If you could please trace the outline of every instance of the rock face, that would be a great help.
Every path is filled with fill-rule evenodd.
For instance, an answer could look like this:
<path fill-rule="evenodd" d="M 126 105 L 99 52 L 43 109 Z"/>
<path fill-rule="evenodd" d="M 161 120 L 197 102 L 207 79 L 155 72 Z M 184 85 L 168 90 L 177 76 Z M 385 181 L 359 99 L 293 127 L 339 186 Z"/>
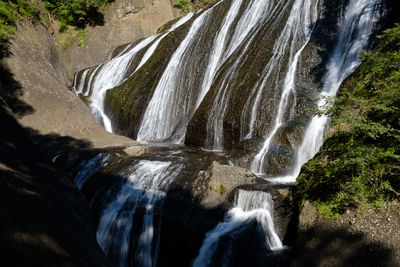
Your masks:
<path fill-rule="evenodd" d="M 367 206 L 361 209 L 348 211 L 348 212 L 335 220 L 325 219 L 318 215 L 316 208 L 307 201 L 300 212 L 297 239 L 293 253 L 292 261 L 290 266 L 397 266 L 400 262 L 400 246 L 398 242 L 400 238 L 400 231 L 397 225 L 400 219 L 400 204 L 397 202 L 388 203 L 379 208 Z"/>
<path fill-rule="evenodd" d="M 72 79 L 74 73 L 82 69 L 102 63 L 109 58 L 113 50 L 120 45 L 134 41 L 155 34 L 158 28 L 170 20 L 174 19 L 173 8 L 169 0 L 116 0 L 110 4 L 107 8 L 104 15 L 104 25 L 92 27 L 87 27 L 85 34 L 88 38 L 83 49 L 75 43 L 66 47 L 60 47 L 61 51 L 61 60 L 66 70 L 69 79 Z M 66 39 L 69 35 L 60 35 L 55 31 L 56 36 L 61 40 Z"/>
<path fill-rule="evenodd" d="M 191 189 L 193 196 L 200 199 L 200 203 L 204 208 L 211 209 L 215 208 L 221 205 L 225 202 L 229 200 L 229 196 L 234 193 L 234 189 L 245 184 L 254 184 L 259 180 L 251 171 L 242 168 L 224 165 L 214 161 L 208 170 L 200 171 L 196 179 L 193 183 Z"/>
<path fill-rule="evenodd" d="M 177 180 L 168 192 L 166 200 L 162 210 L 161 238 L 159 260 L 160 266 L 188 266 L 192 260 L 197 257 L 206 233 L 213 229 L 218 223 L 222 222 L 228 210 L 233 207 L 234 195 L 238 189 L 262 191 L 270 193 L 274 202 L 274 215 L 275 227 L 281 240 L 285 238 L 289 222 L 292 218 L 293 197 L 291 188 L 274 186 L 263 181 L 247 170 L 239 167 L 234 167 L 222 164 L 214 160 L 208 167 L 199 171 L 194 175 L 183 174 L 184 180 Z M 251 244 L 259 244 L 256 240 L 244 240 L 234 243 L 240 247 L 246 244 L 250 245 L 241 248 L 242 252 L 247 251 L 253 255 L 257 254 L 248 250 Z M 256 259 L 257 265 L 251 264 L 251 266 L 263 266 L 267 263 L 273 264 L 270 258 Z M 249 236 L 254 236 L 253 230 L 258 227 L 254 225 L 247 228 Z M 239 252 L 233 255 L 238 258 Z M 241 262 L 236 257 L 236 262 Z M 173 245 L 170 240 L 174 240 Z"/>
<path fill-rule="evenodd" d="M 13 108 L 18 114 L 19 122 L 25 127 L 29 127 L 34 132 L 50 137 L 54 135 L 83 140 L 95 147 L 107 146 L 133 142 L 127 138 L 109 134 L 95 121 L 89 109 L 66 85 L 66 76 L 53 39 L 42 24 L 34 25 L 24 20 L 18 28 L 18 32 L 12 40 L 9 49 L 11 55 L 3 60 L 4 64 L 13 75 L 15 89 L 20 92 L 19 101 L 24 103 L 24 110 L 18 110 L 18 107 Z M 58 151 L 52 151 L 53 155 Z"/>
<path fill-rule="evenodd" d="M 240 185 L 256 183 L 256 177 L 248 171 L 242 168 L 225 165 L 213 160 L 201 169 L 190 175 L 187 173 L 183 173 L 181 178 L 178 177 L 168 192 L 162 211 L 161 239 L 159 257 L 158 261 L 160 266 L 189 266 L 191 261 L 195 259 L 204 240 L 205 234 L 216 226 L 219 222 L 223 221 L 225 214 L 232 206 L 233 197 L 229 197 L 233 194 L 233 189 Z M 174 240 L 172 245 L 170 240 Z"/>

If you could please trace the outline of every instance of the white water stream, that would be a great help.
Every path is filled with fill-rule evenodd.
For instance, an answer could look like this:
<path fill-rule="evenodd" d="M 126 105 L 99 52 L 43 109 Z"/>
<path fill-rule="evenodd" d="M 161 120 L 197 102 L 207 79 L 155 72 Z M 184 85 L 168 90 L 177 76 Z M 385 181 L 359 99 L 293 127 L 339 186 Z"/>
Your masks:
<path fill-rule="evenodd" d="M 205 23 L 209 18 L 215 6 L 204 12 L 194 20 L 188 33 L 172 56 L 155 90 L 152 98 L 143 116 L 137 136 L 137 141 L 146 141 L 156 139 L 166 139 L 170 137 L 174 130 L 178 122 L 180 122 L 182 114 L 185 116 L 185 111 L 179 110 L 182 108 L 179 104 L 184 101 L 185 88 L 182 88 L 180 82 L 183 74 L 183 70 L 187 61 L 186 56 L 197 41 L 199 35 L 203 29 Z M 180 140 L 171 140 L 177 142 Z M 189 103 L 187 106 L 191 106 Z"/>
<path fill-rule="evenodd" d="M 328 64 L 323 83 L 323 89 L 320 95 L 320 98 L 317 104 L 319 108 L 324 108 L 331 103 L 327 102 L 335 96 L 342 82 L 358 67 L 361 62 L 360 56 L 362 51 L 368 48 L 369 40 L 377 21 L 379 20 L 378 7 L 381 0 L 352 0 L 347 7 L 340 23 L 338 38 L 337 43 Z M 327 125 L 329 121 L 329 117 L 324 115 L 320 116 L 317 115 L 312 118 L 308 125 L 295 159 L 295 163 L 290 173 L 281 177 L 272 178 L 271 181 L 279 183 L 294 183 L 301 170 L 301 166 L 309 160 L 312 159 L 322 146 Z"/>
<path fill-rule="evenodd" d="M 294 108 L 295 102 L 293 107 L 288 107 L 291 96 L 294 100 L 296 99 L 295 82 L 295 78 L 299 57 L 311 38 L 312 30 L 313 25 L 318 17 L 318 1 L 314 2 L 309 0 L 296 0 L 293 6 L 286 25 L 274 46 L 274 54 L 268 65 L 265 77 L 258 92 L 255 102 L 252 109 L 250 123 L 250 131 L 245 137 L 251 136 L 256 118 L 256 114 L 260 102 L 262 90 L 273 69 L 280 65 L 281 58 L 288 46 L 291 44 L 289 52 L 289 62 L 281 95 L 277 111 L 272 129 L 265 141 L 262 148 L 252 161 L 251 166 L 251 170 L 257 174 L 261 174 L 265 172 L 265 157 L 269 151 L 272 139 L 284 122 L 284 116 L 288 108 Z M 303 45 L 296 52 L 296 46 L 299 42 L 303 42 Z"/>
<path fill-rule="evenodd" d="M 154 208 L 161 205 L 165 197 L 165 192 L 169 185 L 181 170 L 182 165 L 159 161 L 142 160 L 121 175 L 128 178 L 123 182 L 118 191 L 113 193 L 112 197 L 112 201 L 107 204 L 101 214 L 97 231 L 97 240 L 103 251 L 112 257 L 115 266 L 128 266 L 130 249 L 134 245 L 134 252 L 135 263 L 139 266 L 149 267 L 153 266 L 157 256 L 152 252 L 154 247 L 158 246 L 158 234 L 154 228 Z M 144 210 L 142 220 L 142 224 L 139 231 L 135 233 L 137 242 L 132 245 L 131 235 L 135 214 L 139 209 Z"/>
<path fill-rule="evenodd" d="M 224 236 L 234 236 L 241 232 L 238 230 L 244 227 L 254 220 L 261 226 L 262 232 L 261 234 L 265 236 L 265 241 L 271 250 L 282 249 L 283 246 L 281 241 L 276 233 L 274 224 L 273 215 L 274 210 L 272 196 L 268 193 L 257 191 L 249 191 L 239 190 L 235 198 L 235 206 L 227 213 L 225 221 L 219 224 L 212 230 L 208 232 L 198 255 L 194 261 L 193 266 L 197 267 L 216 266 L 213 263 L 213 255 L 217 252 L 220 239 Z M 225 262 L 222 266 L 229 266 Z M 229 251 L 224 253 L 229 255 Z"/>
<path fill-rule="evenodd" d="M 185 137 L 187 125 L 211 89 L 216 92 L 206 125 L 207 129 L 206 149 L 223 150 L 223 123 L 232 93 L 231 86 L 236 83 L 238 72 L 258 32 L 269 22 L 274 30 L 283 28 L 276 39 L 271 40 L 274 44 L 271 53 L 271 57 L 261 73 L 253 88 L 249 88 L 250 93 L 241 115 L 241 139 L 252 138 L 259 126 L 257 121 L 267 88 L 275 89 L 278 103 L 262 147 L 251 163 L 251 170 L 258 174 L 265 174 L 268 170 L 266 163 L 275 135 L 287 120 L 292 119 L 296 103 L 296 78 L 302 53 L 309 42 L 320 10 L 320 0 L 294 0 L 290 1 L 256 0 L 233 0 L 220 20 L 221 24 L 209 35 L 205 34 L 219 5 L 226 3 L 222 0 L 209 9 L 189 14 L 179 20 L 167 31 L 145 39 L 134 45 L 128 45 L 113 59 L 99 66 L 83 71 L 80 78 L 74 76 L 74 89 L 76 93 L 90 97 L 92 110 L 108 131 L 112 131 L 112 123 L 104 112 L 104 99 L 107 91 L 122 83 L 149 61 L 163 39 L 180 26 L 187 23 L 187 34 L 174 52 L 156 87 L 143 116 L 136 139 L 144 142 L 155 139 L 167 139 L 175 143 L 182 143 Z M 162 204 L 169 186 L 181 171 L 184 165 L 165 161 L 140 160 L 119 174 L 124 179 L 105 192 L 94 197 L 97 201 L 103 198 L 110 200 L 100 210 L 97 239 L 101 247 L 116 266 L 127 266 L 133 262 L 139 266 L 154 266 L 157 261 L 157 249 L 159 241 L 154 210 Z M 318 107 L 327 106 L 327 97 L 334 97 L 340 85 L 359 65 L 361 51 L 367 48 L 370 36 L 378 19 L 377 10 L 380 0 L 350 0 L 341 18 L 337 43 L 328 63 Z M 266 246 L 271 250 L 282 249 L 282 243 L 276 233 L 273 218 L 273 202 L 270 194 L 264 192 L 239 190 L 235 199 L 235 205 L 227 214 L 225 220 L 208 233 L 193 266 L 213 266 L 213 258 L 219 248 L 219 242 L 224 237 L 235 237 L 240 229 L 256 221 L 261 227 Z M 322 145 L 326 126 L 329 121 L 328 116 L 314 116 L 309 123 L 295 157 L 295 164 L 287 175 L 271 178 L 276 183 L 294 183 L 302 165 L 316 154 Z M 199 43 L 204 36 L 213 36 L 206 60 L 207 64 L 196 88 L 189 87 L 184 74 L 197 73 L 195 61 Z M 75 181 L 79 188 L 83 187 L 90 177 L 100 169 L 108 164 L 108 154 L 99 155 L 81 164 L 87 166 L 77 173 Z M 128 73 L 133 59 L 139 62 L 132 73 Z M 135 225 L 135 216 L 140 216 L 140 226 Z M 285 22 L 283 26 L 279 23 L 273 20 Z M 224 259 L 228 265 L 230 259 Z"/>
<path fill-rule="evenodd" d="M 156 40 L 147 50 L 134 72 L 128 76 L 132 76 L 140 67 L 144 65 L 154 52 L 162 40 L 171 32 L 191 19 L 194 13 L 190 13 L 180 19 L 175 23 L 164 33 L 160 36 L 159 34 L 144 39 L 134 46 L 131 44 L 127 46 L 120 52 L 118 56 L 105 63 L 98 66 L 91 72 L 85 93 L 83 92 L 89 71 L 89 69 L 84 71 L 79 81 L 75 78 L 74 86 L 76 94 L 83 94 L 90 97 L 91 102 L 90 107 L 95 115 L 97 120 L 102 124 L 107 131 L 112 132 L 112 123 L 104 111 L 104 104 L 107 91 L 123 83 L 127 78 L 130 63 L 134 57 L 151 43 Z"/>
<path fill-rule="evenodd" d="M 283 8 L 287 7 L 287 3 L 279 2 L 274 6 L 272 1 L 257 1 L 255 0 L 248 3 L 247 7 L 240 18 L 228 46 L 225 48 L 225 52 L 219 62 L 214 62 L 214 64 L 221 66 L 245 40 L 246 45 L 234 62 L 230 67 L 226 73 L 214 99 L 212 108 L 210 112 L 207 124 L 207 135 L 205 143 L 205 147 L 207 150 L 218 151 L 223 151 L 223 122 L 228 105 L 231 96 L 230 91 L 231 84 L 236 80 L 238 66 L 241 64 L 241 61 L 245 54 L 248 50 L 249 46 L 255 37 L 258 30 L 266 23 L 274 19 L 278 20 L 282 14 L 278 11 L 283 7 L 280 5 L 285 5 Z M 216 71 L 211 78 L 214 79 Z M 206 89 L 209 90 L 210 86 Z"/>

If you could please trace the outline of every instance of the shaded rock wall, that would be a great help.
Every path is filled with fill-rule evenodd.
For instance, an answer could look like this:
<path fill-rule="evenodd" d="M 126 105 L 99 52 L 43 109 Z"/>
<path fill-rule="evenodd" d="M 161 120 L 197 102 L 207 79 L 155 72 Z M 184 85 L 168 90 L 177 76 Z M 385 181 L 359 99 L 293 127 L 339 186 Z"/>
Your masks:
<path fill-rule="evenodd" d="M 2 254 L 3 265 L 12 266 L 111 266 L 96 242 L 94 229 L 89 213 L 88 205 L 74 184 L 64 173 L 57 170 L 31 141 L 32 133 L 31 129 L 22 127 L 14 118 L 11 113 L 11 108 L 0 97 L 0 122 L 2 126 L 0 134 L 0 247 Z M 77 149 L 85 144 L 77 142 L 75 144 L 66 142 L 63 144 L 71 149 Z M 1 69 L 1 77 L 3 82 L 10 73 Z M 60 137 L 53 136 L 53 141 L 64 142 Z M 0 84 L 0 90 L 4 90 L 3 84 Z"/>
<path fill-rule="evenodd" d="M 400 247 L 398 241 L 400 237 L 400 231 L 397 224 L 400 219 L 400 206 L 398 202 L 387 203 L 380 208 L 366 206 L 364 210 L 357 209 L 349 211 L 340 217 L 334 220 L 322 218 L 318 213 L 315 207 L 307 201 L 304 206 L 300 211 L 298 229 L 297 240 L 294 246 L 292 258 L 290 266 L 398 266 L 400 262 Z"/>

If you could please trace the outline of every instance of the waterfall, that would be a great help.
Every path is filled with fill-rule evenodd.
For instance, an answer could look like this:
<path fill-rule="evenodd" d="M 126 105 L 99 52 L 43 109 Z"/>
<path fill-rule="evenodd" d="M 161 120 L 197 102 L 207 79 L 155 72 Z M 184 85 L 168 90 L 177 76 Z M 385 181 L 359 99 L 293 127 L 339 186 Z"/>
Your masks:
<path fill-rule="evenodd" d="M 201 15 L 194 21 L 188 34 L 174 54 L 160 81 L 143 117 L 137 139 L 143 141 L 154 139 L 165 139 L 169 138 L 172 142 L 181 143 L 184 141 L 187 124 L 203 100 L 210 88 L 219 69 L 228 58 L 233 54 L 255 28 L 260 25 L 260 21 L 264 20 L 270 10 L 271 1 L 260 1 L 254 0 L 249 3 L 236 25 L 234 33 L 228 42 L 229 32 L 233 26 L 243 2 L 242 0 L 237 0 L 232 2 L 217 33 L 212 46 L 206 70 L 202 80 L 199 92 L 193 92 L 188 96 L 186 96 L 187 86 L 182 80 L 187 62 L 193 62 L 191 50 L 194 42 L 198 41 L 203 26 L 209 20 L 208 16 L 212 16 L 214 7 Z M 183 64 L 179 64 L 179 62 L 186 62 Z"/>
<path fill-rule="evenodd" d="M 329 99 L 335 96 L 342 82 L 358 67 L 361 62 L 360 56 L 362 51 L 368 47 L 370 37 L 379 18 L 378 9 L 380 2 L 379 0 L 352 0 L 348 5 L 343 16 L 340 24 L 337 42 L 328 63 L 326 73 L 323 80 L 323 89 L 319 96 L 318 107 L 323 108 L 330 104 Z M 301 170 L 301 166 L 313 157 L 319 150 L 322 147 L 326 128 L 329 121 L 329 117 L 325 115 L 317 116 L 312 117 L 307 127 L 301 144 L 296 155 L 295 163 L 290 174 L 280 177 L 273 178 L 274 182 L 294 183 Z"/>
<path fill-rule="evenodd" d="M 198 107 L 204 98 L 204 97 L 210 88 L 217 71 L 218 67 L 220 67 L 220 61 L 224 51 L 226 45 L 226 41 L 228 36 L 228 32 L 237 14 L 242 3 L 242 0 L 238 0 L 233 2 L 225 18 L 221 28 L 216 37 L 213 44 L 213 48 L 210 56 L 209 61 L 205 75 L 201 86 L 201 90 L 196 104 L 196 108 Z"/>
<path fill-rule="evenodd" d="M 82 76 L 78 84 L 78 78 L 77 80 L 78 73 L 76 73 L 76 77 L 74 81 L 74 90 L 77 94 L 81 94 L 83 91 L 87 74 L 89 70 L 90 69 L 87 69 L 83 71 Z"/>
<path fill-rule="evenodd" d="M 112 125 L 110 120 L 104 112 L 104 101 L 107 90 L 111 89 L 121 83 L 124 79 L 131 59 L 141 50 L 153 41 L 158 36 L 156 35 L 151 37 L 147 38 L 142 41 L 128 52 L 117 57 L 104 64 L 100 65 L 91 73 L 86 90 L 85 96 L 90 96 L 91 102 L 90 107 L 94 113 L 100 114 L 100 118 L 104 127 L 107 131 L 112 132 Z"/>
<path fill-rule="evenodd" d="M 273 9 L 271 1 L 260 1 L 254 0 L 249 3 L 246 9 L 240 17 L 240 19 L 237 25 L 224 55 L 217 61 L 210 61 L 210 64 L 212 64 L 221 66 L 238 47 L 246 40 L 246 45 L 245 47 L 226 73 L 222 83 L 218 90 L 217 96 L 214 99 L 213 104 L 207 123 L 207 135 L 205 143 L 205 148 L 209 150 L 218 151 L 223 151 L 223 146 L 222 142 L 223 136 L 223 121 L 230 97 L 228 89 L 236 77 L 236 72 L 244 55 L 247 51 L 249 45 L 255 36 L 255 32 L 260 29 L 263 25 L 273 17 L 278 18 L 277 10 L 280 8 L 280 2 Z M 216 73 L 214 69 L 214 72 L 209 79 L 204 80 L 207 86 L 205 91 L 208 91 L 210 88 Z M 220 46 L 222 44 L 218 43 L 216 44 Z"/>
<path fill-rule="evenodd" d="M 264 239 L 266 246 L 270 250 L 283 249 L 282 243 L 275 231 L 273 216 L 273 202 L 271 194 L 259 191 L 249 191 L 239 190 L 235 197 L 235 207 L 228 211 L 225 221 L 219 224 L 212 230 L 208 232 L 198 255 L 194 261 L 193 266 L 195 267 L 214 266 L 229 266 L 229 259 L 230 251 L 225 251 L 222 255 L 222 260 L 215 259 L 214 256 L 219 248 L 220 239 L 224 236 L 229 236 L 231 240 L 239 241 L 234 238 L 234 236 L 240 234 L 240 229 L 244 228 L 255 220 L 260 226 L 259 234 L 264 237 Z"/>
<path fill-rule="evenodd" d="M 109 61 L 94 68 L 88 78 L 89 69 L 85 70 L 79 80 L 75 79 L 73 88 L 77 94 L 83 94 L 90 97 L 91 102 L 90 107 L 96 118 L 99 123 L 102 124 L 107 131 L 112 132 L 112 124 L 104 110 L 104 104 L 106 92 L 124 82 L 128 77 L 133 75 L 142 65 L 144 65 L 154 52 L 160 42 L 171 32 L 192 18 L 193 14 L 191 13 L 181 18 L 175 23 L 164 33 L 162 35 L 158 34 L 144 39 L 134 46 L 132 44 L 128 45 L 114 58 Z M 128 73 L 131 62 L 141 51 L 154 41 L 157 40 L 148 49 L 142 58 L 139 64 L 133 73 Z M 84 94 L 85 82 L 89 77 L 89 80 Z"/>
<path fill-rule="evenodd" d="M 99 205 L 102 207 L 97 230 L 97 240 L 100 246 L 115 266 L 129 266 L 132 264 L 140 266 L 154 266 L 157 258 L 157 252 L 159 240 L 159 229 L 160 219 L 154 218 L 154 210 L 162 206 L 169 185 L 180 172 L 183 166 L 181 163 L 174 163 L 167 161 L 140 160 L 139 162 L 131 165 L 120 173 L 117 177 L 122 177 L 115 181 L 111 186 L 97 192 L 91 202 L 91 206 Z M 82 171 L 78 172 L 75 181 L 80 187 L 96 172 L 107 165 L 103 163 L 108 159 L 107 153 L 103 153 L 87 161 L 82 162 L 80 167 Z M 137 225 L 136 220 L 141 221 L 141 225 Z"/>
<path fill-rule="evenodd" d="M 267 165 L 279 134 L 287 130 L 290 122 L 297 122 L 297 116 L 307 109 L 308 102 L 302 106 L 298 99 L 309 98 L 312 90 L 304 89 L 313 79 L 299 74 L 305 52 L 315 53 L 319 47 L 311 42 L 320 12 L 322 0 L 221 0 L 207 8 L 180 18 L 168 30 L 126 46 L 110 61 L 75 74 L 73 88 L 76 94 L 90 98 L 93 115 L 109 131 L 116 125 L 142 142 L 161 140 L 180 145 L 190 135 L 191 123 L 196 124 L 193 128 L 199 136 L 196 144 L 207 150 L 219 151 L 232 149 L 230 165 L 237 160 L 235 152 L 257 151 L 251 163 L 246 158 L 238 164 L 249 166 L 255 174 L 267 174 L 271 166 Z M 202 170 L 191 170 L 192 164 L 209 159 L 191 151 L 184 153 L 177 150 L 182 148 L 163 144 L 165 150 L 152 148 L 136 158 L 104 152 L 84 161 L 72 173 L 79 188 L 89 191 L 90 206 L 98 220 L 97 241 L 114 266 L 156 266 L 160 241 L 160 212 L 170 186 L 177 176 L 176 185 L 191 193 L 191 185 L 196 186 L 198 193 L 207 190 L 208 175 L 200 186 L 189 180 L 193 171 L 199 177 Z M 234 206 L 226 213 L 224 221 L 207 233 L 197 256 L 193 261 L 193 266 L 230 266 L 244 236 L 254 236 L 254 242 L 265 255 L 272 255 L 284 247 L 275 230 L 273 199 L 267 192 L 238 190 L 233 201 Z M 321 108 L 329 105 L 329 99 L 335 96 L 340 85 L 359 65 L 361 51 L 368 47 L 369 39 L 378 18 L 377 11 L 381 0 L 349 0 L 339 20 L 336 44 L 329 58 L 321 84 L 323 89 L 315 105 Z M 322 145 L 326 126 L 330 119 L 326 116 L 314 116 L 308 123 L 289 172 L 282 176 L 270 178 L 272 182 L 294 183 L 303 164 L 314 156 Z M 104 104 L 107 91 L 113 89 L 110 100 L 125 101 L 122 117 L 118 108 L 109 107 L 119 120 L 113 124 L 105 113 Z M 130 92 L 128 86 L 118 86 L 129 80 L 141 84 Z M 258 136 L 263 138 L 262 147 L 255 148 Z M 189 249 L 198 249 L 197 236 Z M 280 148 L 293 140 L 281 140 Z M 203 228 L 202 233 L 214 226 L 216 222 Z M 304 72 L 316 66 L 311 62 Z M 231 133 L 232 140 L 223 139 Z M 135 79 L 142 74 L 146 79 Z M 152 74 L 151 67 L 157 68 Z M 185 231 L 193 231 L 189 226 Z M 92 176 L 99 180 L 91 181 Z"/>
<path fill-rule="evenodd" d="M 174 143 L 182 143 L 185 137 L 186 129 L 188 123 L 210 89 L 218 72 L 227 60 L 245 43 L 245 47 L 230 68 L 225 78 L 226 82 L 219 88 L 207 126 L 207 133 L 206 148 L 213 150 L 222 150 L 221 138 L 223 129 L 222 122 L 228 99 L 226 88 L 229 80 L 233 80 L 238 66 L 249 45 L 260 28 L 265 22 L 280 16 L 278 11 L 282 8 L 283 3 L 279 2 L 274 7 L 272 1 L 260 1 L 254 0 L 243 4 L 241 0 L 232 2 L 214 38 L 205 72 L 202 77 L 191 77 L 190 70 L 194 67 L 192 63 L 197 61 L 192 57 L 196 50 L 195 42 L 201 42 L 204 25 L 210 24 L 210 17 L 215 15 L 216 5 L 196 18 L 187 35 L 173 55 L 158 84 L 142 119 L 137 137 L 138 141 L 146 141 L 154 139 L 167 139 Z M 188 92 L 188 83 L 182 78 L 186 75 L 191 78 L 187 79 L 201 79 L 199 90 L 192 90 Z M 242 5 L 246 5 L 244 10 L 238 17 Z"/>
<path fill-rule="evenodd" d="M 265 172 L 265 165 L 264 160 L 270 148 L 272 139 L 284 122 L 284 116 L 287 111 L 290 97 L 295 101 L 296 97 L 295 82 L 295 77 L 299 58 L 302 52 L 308 43 L 311 37 L 313 24 L 316 21 L 318 12 L 317 7 L 318 2 L 314 3 L 314 7 L 312 7 L 312 1 L 297 0 L 293 6 L 286 25 L 274 46 L 274 55 L 268 65 L 265 77 L 261 85 L 251 112 L 250 131 L 245 137 L 251 136 L 256 118 L 256 111 L 260 102 L 261 94 L 263 88 L 272 71 L 281 60 L 282 55 L 291 42 L 289 57 L 289 65 L 282 90 L 282 94 L 280 99 L 276 116 L 272 129 L 265 141 L 262 148 L 252 161 L 251 168 L 253 172 L 261 174 Z M 302 39 L 304 39 L 303 44 L 295 53 L 296 46 Z"/>
<path fill-rule="evenodd" d="M 78 165 L 77 169 L 79 170 L 76 174 L 74 180 L 75 183 L 79 189 L 82 189 L 83 185 L 98 171 L 103 168 L 107 166 L 109 157 L 108 153 L 100 153 L 88 160 L 84 160 Z"/>
<path fill-rule="evenodd" d="M 137 141 L 146 141 L 154 139 L 166 139 L 170 137 L 177 124 L 180 120 L 181 114 L 187 114 L 185 107 L 191 108 L 191 105 L 184 102 L 185 89 L 182 85 L 182 77 L 186 63 L 190 60 L 190 50 L 198 40 L 199 35 L 204 28 L 204 24 L 210 17 L 216 5 L 204 12 L 194 20 L 190 29 L 187 35 L 173 55 L 160 80 L 156 88 L 152 98 L 148 105 L 142 120 L 137 136 Z M 172 141 L 179 142 L 181 138 Z"/>

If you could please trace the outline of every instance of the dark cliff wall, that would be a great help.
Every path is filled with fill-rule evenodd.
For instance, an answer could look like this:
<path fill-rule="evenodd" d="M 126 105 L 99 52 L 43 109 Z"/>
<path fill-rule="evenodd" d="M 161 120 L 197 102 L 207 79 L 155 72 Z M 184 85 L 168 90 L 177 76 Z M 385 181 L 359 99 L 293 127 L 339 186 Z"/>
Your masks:
<path fill-rule="evenodd" d="M 0 97 L 0 123 L 2 127 L 0 134 L 0 243 L 2 258 L 2 265 L 7 266 L 110 266 L 106 258 L 97 244 L 87 204 L 82 196 L 71 180 L 63 173 L 57 170 L 41 152 L 39 147 L 33 144 L 29 139 L 33 137 L 44 138 L 40 134 L 33 133 L 31 129 L 22 127 L 11 114 L 10 107 Z M 59 136 L 54 135 L 47 141 L 62 143 L 72 149 L 82 148 L 85 144 L 77 141 L 64 139 Z M 0 89 L 3 90 L 11 84 L 17 86 L 10 73 L 2 68 Z M 19 103 L 18 109 L 22 111 L 23 106 Z"/>

